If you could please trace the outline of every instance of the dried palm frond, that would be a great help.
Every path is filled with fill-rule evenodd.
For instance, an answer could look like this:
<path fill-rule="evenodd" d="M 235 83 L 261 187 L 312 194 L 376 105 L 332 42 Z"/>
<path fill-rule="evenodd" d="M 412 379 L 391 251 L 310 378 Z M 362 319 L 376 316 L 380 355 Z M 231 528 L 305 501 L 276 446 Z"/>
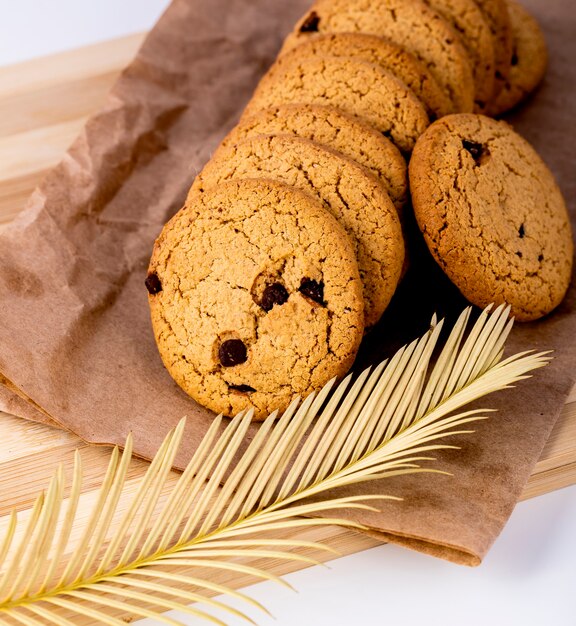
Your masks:
<path fill-rule="evenodd" d="M 430 469 L 419 466 L 433 450 L 451 447 L 438 439 L 465 432 L 471 422 L 486 418 L 488 410 L 460 411 L 461 407 L 484 395 L 511 386 L 548 361 L 546 355 L 523 353 L 502 360 L 504 343 L 512 325 L 506 308 L 500 307 L 493 312 L 484 311 L 466 336 L 470 309 L 463 312 L 435 361 L 431 360 L 443 325 L 434 321 L 427 333 L 372 370 L 365 370 L 355 381 L 349 376 L 332 391 L 333 382 L 303 401 L 296 399 L 279 419 L 274 413 L 264 421 L 238 462 L 238 452 L 245 441 L 252 414 L 243 412 L 225 424 L 221 417 L 216 418 L 184 472 L 177 479 L 171 470 L 183 432 L 184 421 L 167 436 L 140 483 L 121 519 L 117 519 L 119 502 L 127 497 L 127 474 L 132 451 L 132 437 L 128 437 L 123 455 L 115 448 L 90 517 L 79 524 L 78 514 L 82 488 L 81 456 L 76 454 L 70 495 L 64 498 L 64 475 L 60 467 L 45 493 L 39 496 L 22 530 L 14 512 L 0 546 L 0 615 L 29 626 L 48 623 L 68 626 L 81 617 L 115 626 L 125 624 L 117 615 L 152 616 L 166 624 L 180 624 L 162 613 L 172 608 L 221 624 L 200 603 L 250 618 L 221 602 L 202 594 L 228 594 L 263 609 L 246 595 L 204 576 L 182 573 L 182 566 L 217 573 L 225 572 L 281 581 L 261 566 L 247 563 L 246 559 L 278 559 L 308 563 L 315 561 L 293 550 L 304 548 L 328 549 L 319 544 L 294 538 L 274 539 L 275 532 L 329 524 L 360 526 L 344 519 L 314 517 L 336 509 L 372 509 L 370 501 L 388 496 L 330 496 L 332 489 L 374 479 Z"/>

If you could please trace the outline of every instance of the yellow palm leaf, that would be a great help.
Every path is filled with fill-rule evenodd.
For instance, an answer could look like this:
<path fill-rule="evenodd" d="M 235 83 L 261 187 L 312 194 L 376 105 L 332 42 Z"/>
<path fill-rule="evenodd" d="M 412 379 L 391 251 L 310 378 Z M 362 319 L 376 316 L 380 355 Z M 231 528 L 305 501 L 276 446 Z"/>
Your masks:
<path fill-rule="evenodd" d="M 266 419 L 247 447 L 245 443 L 252 413 L 241 413 L 229 422 L 217 417 L 184 472 L 166 495 L 167 484 L 183 432 L 184 420 L 166 438 L 120 519 L 117 506 L 125 496 L 133 441 L 129 435 L 123 454 L 114 449 L 90 518 L 81 522 L 82 533 L 73 550 L 69 547 L 74 530 L 79 527 L 78 512 L 82 489 L 81 457 L 76 454 L 70 495 L 65 499 L 63 469 L 58 469 L 45 494 L 40 494 L 22 532 L 13 513 L 0 547 L 0 615 L 31 626 L 49 623 L 65 626 L 74 623 L 63 615 L 83 616 L 112 626 L 125 623 L 115 616 L 126 612 L 139 617 L 153 617 L 167 624 L 180 624 L 161 612 L 174 608 L 216 623 L 223 623 L 198 605 L 222 609 L 251 621 L 245 614 L 203 594 L 218 593 L 237 598 L 265 610 L 246 595 L 204 577 L 183 574 L 179 566 L 246 575 L 283 582 L 263 568 L 248 564 L 243 559 L 276 559 L 313 563 L 317 562 L 293 550 L 327 548 L 295 538 L 273 539 L 279 531 L 331 524 L 360 527 L 352 521 L 318 515 L 339 509 L 373 509 L 373 502 L 390 496 L 330 496 L 332 489 L 369 480 L 432 469 L 420 465 L 436 449 L 452 447 L 439 439 L 469 431 L 469 423 L 486 418 L 489 410 L 459 411 L 465 404 L 492 392 L 512 386 L 549 360 L 545 354 L 520 354 L 502 360 L 503 346 L 511 328 L 507 309 L 501 306 L 493 312 L 485 310 L 466 335 L 471 310 L 465 310 L 434 360 L 442 325 L 434 320 L 428 332 L 380 365 L 362 372 L 354 382 L 350 375 L 333 390 L 334 380 L 304 400 L 296 399 L 279 419 L 274 413 Z"/>

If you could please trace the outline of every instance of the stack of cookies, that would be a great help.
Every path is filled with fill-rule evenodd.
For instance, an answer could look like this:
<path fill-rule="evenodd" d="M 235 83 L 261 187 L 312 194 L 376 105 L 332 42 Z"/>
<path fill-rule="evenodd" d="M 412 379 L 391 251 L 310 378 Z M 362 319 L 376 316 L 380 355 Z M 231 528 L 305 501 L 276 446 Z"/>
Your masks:
<path fill-rule="evenodd" d="M 521 319 L 533 319 L 555 308 L 566 290 L 571 269 L 571 239 L 565 207 L 551 175 L 532 149 L 507 126 L 489 118 L 517 105 L 543 78 L 547 51 L 537 23 L 513 0 L 318 0 L 290 33 L 275 63 L 261 81 L 237 127 L 228 135 L 193 184 L 184 207 L 166 226 L 156 242 L 146 282 L 157 344 L 168 371 L 184 390 L 204 406 L 228 416 L 249 408 L 259 420 L 275 410 L 286 411 L 295 395 L 303 396 L 349 371 L 364 334 L 379 321 L 407 268 L 406 217 L 412 208 L 433 256 L 471 302 L 481 305 L 494 301 L 511 301 Z M 475 271 L 478 263 L 489 271 Z"/>

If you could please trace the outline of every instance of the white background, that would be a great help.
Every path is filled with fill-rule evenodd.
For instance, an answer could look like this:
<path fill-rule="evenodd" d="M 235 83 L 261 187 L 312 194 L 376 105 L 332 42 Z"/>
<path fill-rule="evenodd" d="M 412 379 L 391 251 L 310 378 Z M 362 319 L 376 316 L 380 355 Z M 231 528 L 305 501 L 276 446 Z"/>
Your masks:
<path fill-rule="evenodd" d="M 482 565 L 475 569 L 460 567 L 392 546 L 385 546 L 333 561 L 328 568 L 315 567 L 287 576 L 287 580 L 297 589 L 296 593 L 269 583 L 254 586 L 248 591 L 270 610 L 275 620 L 251 612 L 258 624 L 282 626 L 339 626 L 361 624 L 452 626 L 542 626 L 576 626 L 576 485 L 518 505 L 509 523 Z M 150 28 L 169 2 L 165 0 L 0 0 L 0 66 Z M 205 624 L 178 614 L 179 619 L 190 624 Z M 158 622 L 142 620 L 139 626 L 150 626 Z M 235 626 L 244 622 L 229 621 Z"/>

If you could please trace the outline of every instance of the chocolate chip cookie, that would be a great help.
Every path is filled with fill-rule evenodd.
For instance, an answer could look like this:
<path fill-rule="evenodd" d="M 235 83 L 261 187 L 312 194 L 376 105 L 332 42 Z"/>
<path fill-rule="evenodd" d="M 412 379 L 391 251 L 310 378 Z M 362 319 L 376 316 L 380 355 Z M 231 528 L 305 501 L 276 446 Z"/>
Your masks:
<path fill-rule="evenodd" d="M 242 178 L 265 178 L 283 182 L 304 191 L 317 198 L 330 213 L 336 217 L 350 237 L 358 261 L 365 303 L 365 325 L 370 328 L 379 320 L 393 295 L 400 279 L 405 255 L 403 237 L 397 212 L 381 184 L 370 172 L 338 153 L 306 139 L 289 136 L 257 136 L 217 151 L 193 184 L 191 192 L 193 198 L 206 189 L 210 189 L 226 181 Z"/>
<path fill-rule="evenodd" d="M 411 192 L 416 217 L 430 251 L 443 270 L 469 301 L 482 307 L 492 302 L 510 304 L 517 319 L 523 321 L 534 320 L 552 311 L 563 299 L 571 277 L 573 247 L 570 223 L 564 201 L 552 174 L 531 146 L 505 123 L 478 115 L 452 115 L 435 122 L 418 141 L 409 166 Z"/>
<path fill-rule="evenodd" d="M 492 97 L 494 91 L 495 63 L 494 42 L 490 27 L 478 5 L 472 0 L 424 0 L 427 4 L 444 18 L 461 36 L 461 40 L 470 58 L 475 87 L 475 102 L 477 108 L 483 109 Z"/>
<path fill-rule="evenodd" d="M 515 107 L 534 91 L 544 77 L 548 57 L 545 39 L 538 23 L 521 5 L 512 0 L 508 0 L 507 4 L 511 20 L 513 36 L 513 52 L 510 60 L 511 64 L 510 73 L 497 97 L 489 106 L 488 111 L 490 115 L 499 115 Z"/>
<path fill-rule="evenodd" d="M 367 124 L 332 107 L 308 105 L 286 105 L 257 112 L 254 116 L 244 118 L 229 134 L 220 145 L 229 146 L 256 135 L 292 135 L 308 139 L 331 148 L 367 168 L 379 178 L 397 209 L 401 211 L 407 200 L 407 181 L 406 162 L 394 144 L 379 132 Z"/>
<path fill-rule="evenodd" d="M 378 65 L 390 72 L 407 85 L 422 103 L 431 119 L 435 119 L 452 112 L 452 106 L 449 99 L 425 65 L 414 56 L 397 44 L 381 37 L 359 33 L 337 33 L 333 34 L 319 34 L 310 36 L 296 47 L 285 52 L 282 59 L 294 53 L 303 56 L 312 56 L 317 55 L 343 57 L 351 57 Z"/>
<path fill-rule="evenodd" d="M 451 112 L 471 112 L 474 104 L 474 83 L 470 61 L 458 34 L 441 16 L 419 0 L 380 0 L 376 3 L 371 0 L 318 0 L 309 12 L 303 16 L 286 40 L 283 50 L 293 47 L 315 33 L 359 32 L 387 38 L 416 56 L 426 66 L 450 99 L 452 106 Z"/>
<path fill-rule="evenodd" d="M 250 116 L 263 109 L 290 103 L 324 105 L 329 105 L 361 118 L 391 139 L 400 150 L 407 153 L 411 151 L 417 138 L 430 123 L 423 106 L 410 89 L 393 75 L 376 65 L 349 58 L 323 57 L 301 57 L 297 55 L 273 66 L 261 81 L 246 109 L 245 116 Z"/>
<path fill-rule="evenodd" d="M 311 197 L 278 182 L 250 180 L 229 182 L 206 193 L 190 195 L 185 207 L 165 226 L 154 247 L 147 281 L 153 329 L 163 362 L 176 382 L 199 403 L 224 415 L 232 415 L 251 408 L 259 421 L 275 410 L 284 410 L 295 395 L 305 396 L 334 377 L 342 377 L 353 363 L 363 332 L 363 307 L 360 280 L 352 246 L 340 224 Z"/>
<path fill-rule="evenodd" d="M 474 0 L 481 10 L 489 26 L 493 36 L 495 59 L 495 71 L 494 90 L 492 98 L 493 100 L 502 89 L 508 79 L 511 68 L 511 61 L 513 50 L 513 45 L 512 28 L 506 0 Z"/>

